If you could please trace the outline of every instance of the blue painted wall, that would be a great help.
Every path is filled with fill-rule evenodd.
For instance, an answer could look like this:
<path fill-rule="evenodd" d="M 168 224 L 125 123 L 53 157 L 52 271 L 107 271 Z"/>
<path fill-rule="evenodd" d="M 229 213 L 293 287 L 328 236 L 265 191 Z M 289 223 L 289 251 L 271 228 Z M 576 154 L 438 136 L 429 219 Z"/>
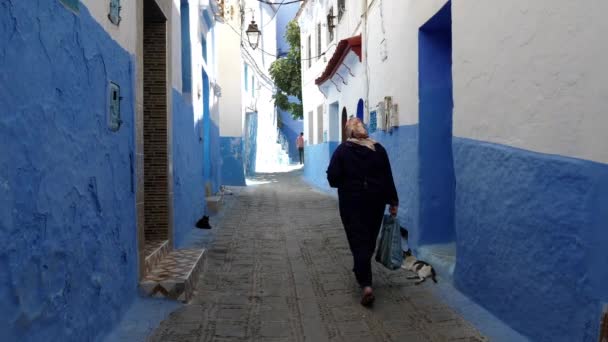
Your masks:
<path fill-rule="evenodd" d="M 210 179 L 212 186 L 212 190 L 214 194 L 219 191 L 220 187 L 223 183 L 222 172 L 222 163 L 221 144 L 220 131 L 218 126 L 215 121 L 211 120 L 210 123 L 210 136 L 209 136 L 211 148 L 210 147 L 211 159 L 211 170 Z"/>
<path fill-rule="evenodd" d="M 192 82 L 191 50 L 189 7 L 188 0 L 181 0 L 180 9 L 181 33 L 181 43 L 182 81 L 182 92 L 191 92 Z"/>
<path fill-rule="evenodd" d="M 244 148 L 243 143 L 243 139 L 240 137 L 221 137 L 220 140 L 221 141 L 220 146 L 222 158 L 222 182 L 224 185 L 239 186 L 245 186 L 245 175 L 243 155 Z"/>
<path fill-rule="evenodd" d="M 451 3 L 449 2 L 420 29 L 419 34 L 419 143 L 420 217 L 420 243 L 431 244 L 451 242 L 455 239 L 454 226 L 454 199 L 455 183 L 452 150 L 452 121 L 453 101 L 452 92 Z"/>
<path fill-rule="evenodd" d="M 280 130 L 288 141 L 288 154 L 292 163 L 299 163 L 299 153 L 296 144 L 296 140 L 301 131 L 303 133 L 303 120 L 294 120 L 290 113 L 282 110 L 278 110 L 281 118 L 282 126 Z"/>
<path fill-rule="evenodd" d="M 245 129 L 245 133 L 243 150 L 244 162 L 244 166 L 245 172 L 247 176 L 254 175 L 255 173 L 256 160 L 257 146 L 257 134 L 258 120 L 256 112 L 250 112 L 246 114 Z"/>
<path fill-rule="evenodd" d="M 363 121 L 364 119 L 364 101 L 361 99 L 360 98 L 357 104 L 357 108 L 356 117 Z"/>
<path fill-rule="evenodd" d="M 457 182 L 456 201 L 457 261 L 454 278 L 459 289 L 519 331 L 538 341 L 597 341 L 597 336 L 601 302 L 608 298 L 608 254 L 606 250 L 608 239 L 606 202 L 608 198 L 608 166 L 581 160 L 531 152 L 500 145 L 459 138 L 455 138 L 453 145 Z"/>
<path fill-rule="evenodd" d="M 34 7 L 30 1 L 0 0 L 0 9 L 0 162 L 0 308 L 0 333 L 4 341 L 89 341 L 110 330 L 136 296 L 137 278 L 137 260 L 134 179 L 134 58 L 117 44 L 90 15 L 82 3 L 78 15 L 67 9 L 58 1 L 40 1 Z M 123 125 L 117 133 L 109 131 L 106 124 L 107 86 L 109 80 L 121 85 L 121 110 Z"/>
<path fill-rule="evenodd" d="M 330 191 L 334 192 L 335 190 L 330 187 L 327 178 L 327 174 L 326 172 L 332 155 L 339 144 L 338 142 L 326 142 L 321 144 L 311 145 L 307 145 L 304 150 L 305 154 L 304 161 L 304 179 L 309 183 L 325 191 Z"/>
<path fill-rule="evenodd" d="M 221 164 L 220 141 L 219 128 L 215 121 L 211 118 L 210 97 L 210 87 L 208 75 L 203 71 L 202 75 L 203 81 L 203 148 L 202 152 L 203 156 L 203 172 L 205 183 L 210 184 L 210 189 L 213 194 L 218 191 L 221 184 Z"/>
<path fill-rule="evenodd" d="M 202 120 L 195 121 L 193 107 L 188 99 L 174 88 L 172 93 L 173 107 L 173 159 L 174 203 L 174 237 L 176 246 L 181 246 L 186 236 L 195 225 L 196 221 L 202 217 L 205 212 L 205 193 L 203 171 L 203 159 Z"/>
<path fill-rule="evenodd" d="M 418 125 L 407 125 L 393 128 L 392 132 L 378 131 L 372 135 L 372 138 L 382 144 L 387 151 L 391 165 L 393 176 L 397 189 L 400 202 L 398 216 L 401 224 L 409 230 L 409 243 L 410 247 L 415 249 L 418 247 L 420 238 L 419 221 L 419 174 L 418 139 L 419 129 Z"/>
<path fill-rule="evenodd" d="M 300 7 L 300 3 L 295 2 L 295 3 L 281 5 L 277 14 L 277 31 L 276 29 L 277 37 L 277 50 L 279 56 L 281 56 L 289 50 L 289 45 L 286 41 L 284 37 L 286 30 L 287 25 L 295 16 Z"/>

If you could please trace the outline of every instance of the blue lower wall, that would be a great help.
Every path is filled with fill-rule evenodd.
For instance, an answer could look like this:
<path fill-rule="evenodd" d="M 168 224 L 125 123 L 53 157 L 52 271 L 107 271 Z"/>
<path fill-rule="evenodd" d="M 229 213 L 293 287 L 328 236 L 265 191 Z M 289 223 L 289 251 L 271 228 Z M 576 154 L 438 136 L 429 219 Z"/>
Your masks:
<path fill-rule="evenodd" d="M 532 152 L 505 146 L 455 137 L 452 142 L 456 182 L 455 219 L 457 254 L 454 282 L 458 289 L 515 329 L 535 341 L 596 341 L 602 304 L 608 302 L 608 253 L 604 252 L 608 244 L 608 211 L 604 208 L 608 200 L 608 165 L 582 160 Z M 410 246 L 416 250 L 420 247 L 418 125 L 397 127 L 390 132 L 379 131 L 371 135 L 387 149 L 400 199 L 399 219 L 410 231 Z M 329 143 L 306 147 L 305 179 L 322 190 L 329 190 L 325 173 L 329 159 Z"/>
<path fill-rule="evenodd" d="M 195 117 L 192 104 L 177 90 L 173 89 L 172 95 L 173 109 L 172 117 L 173 145 L 174 217 L 174 240 L 176 246 L 180 246 L 187 235 L 195 225 L 196 221 L 202 217 L 205 212 L 205 193 L 203 171 L 203 159 L 202 120 L 195 121 Z"/>
<path fill-rule="evenodd" d="M 212 120 L 210 120 L 210 138 L 211 168 L 210 180 L 212 187 L 212 191 L 215 195 L 220 189 L 220 187 L 223 183 L 222 174 L 222 164 L 221 145 L 220 132 L 218 124 Z"/>
<path fill-rule="evenodd" d="M 243 139 L 240 137 L 220 137 L 220 147 L 222 158 L 222 181 L 224 185 L 237 186 L 242 186 L 246 185 L 245 180 L 245 176 L 243 156 Z"/>
<path fill-rule="evenodd" d="M 600 303 L 608 298 L 608 252 L 607 211 L 605 207 L 608 197 L 608 166 L 581 160 L 531 152 L 504 146 L 454 137 L 453 146 L 457 184 L 456 193 L 456 206 L 457 262 L 454 276 L 457 287 L 517 330 L 537 341 L 597 341 L 598 324 L 600 317 Z"/>
<path fill-rule="evenodd" d="M 305 146 L 304 153 L 304 177 L 307 182 L 325 191 L 334 191 L 329 185 L 326 172 L 332 155 L 339 143 L 337 142 L 328 142 L 324 143 Z"/>
<path fill-rule="evenodd" d="M 0 182 L 0 333 L 3 341 L 91 341 L 110 330 L 136 296 L 137 280 L 137 261 L 134 174 L 134 57 L 120 47 L 90 15 L 82 3 L 78 15 L 68 10 L 58 1 L 42 1 L 32 5 L 30 1 L 1 0 L 0 5 Z M 121 112 L 123 123 L 118 132 L 108 131 L 106 113 L 109 80 L 121 86 Z"/>
<path fill-rule="evenodd" d="M 250 176 L 255 174 L 256 161 L 257 153 L 257 130 L 258 124 L 257 113 L 253 112 L 246 114 L 245 131 L 245 135 L 243 144 L 243 148 L 244 166 L 246 175 Z"/>
<path fill-rule="evenodd" d="M 394 179 L 397 189 L 400 202 L 400 207 L 398 216 L 402 226 L 407 227 L 409 234 L 410 248 L 417 248 L 420 239 L 419 222 L 419 208 L 418 145 L 418 125 L 409 125 L 394 128 L 391 132 L 379 131 L 372 134 L 372 138 L 382 144 L 388 152 Z"/>

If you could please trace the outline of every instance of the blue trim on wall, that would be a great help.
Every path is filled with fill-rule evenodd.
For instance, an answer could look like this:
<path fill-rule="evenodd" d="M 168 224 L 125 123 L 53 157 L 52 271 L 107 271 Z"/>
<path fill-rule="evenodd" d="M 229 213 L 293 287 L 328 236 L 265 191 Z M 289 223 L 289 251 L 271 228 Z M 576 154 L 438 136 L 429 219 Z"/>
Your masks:
<path fill-rule="evenodd" d="M 606 251 L 608 235 L 605 205 L 608 197 L 608 165 L 570 158 L 532 152 L 501 145 L 454 137 L 453 147 L 457 181 L 456 198 L 457 261 L 454 279 L 459 289 L 519 331 L 538 341 L 597 341 L 601 306 L 608 296 L 608 255 Z"/>
<path fill-rule="evenodd" d="M 214 21 L 213 21 L 209 15 L 208 11 L 206 10 L 204 11 L 203 12 L 203 17 L 207 25 L 207 27 L 211 29 L 213 26 Z"/>
<path fill-rule="evenodd" d="M 454 199 L 455 183 L 452 150 L 452 113 L 453 109 L 452 82 L 452 64 L 451 3 L 447 2 L 443 8 L 424 25 L 419 30 L 419 138 L 420 220 L 420 244 L 434 244 L 451 242 L 455 240 L 454 223 Z"/>
<path fill-rule="evenodd" d="M 221 152 L 222 158 L 222 181 L 224 185 L 239 186 L 246 186 L 243 156 L 243 138 L 239 137 L 220 137 Z"/>
<path fill-rule="evenodd" d="M 257 153 L 257 135 L 258 121 L 257 112 L 246 112 L 245 127 L 245 133 L 243 153 L 245 160 L 244 159 L 245 164 L 244 166 L 246 175 L 250 176 L 255 174 L 256 161 Z"/>
<path fill-rule="evenodd" d="M 35 7 L 28 1 L 4 1 L 0 7 L 0 106 L 0 137 L 0 292 L 0 330 L 4 341 L 91 341 L 110 331 L 137 295 L 137 259 L 135 195 L 133 191 L 135 130 L 134 113 L 135 58 L 113 40 L 82 5 L 77 16 L 57 1 L 40 1 Z M 121 87 L 121 116 L 124 123 L 116 133 L 107 128 L 108 81 L 113 81 Z"/>
<path fill-rule="evenodd" d="M 191 55 L 190 27 L 189 8 L 188 0 L 181 0 L 180 10 L 181 22 L 181 44 L 182 52 L 181 50 L 182 72 L 182 91 L 185 93 L 191 92 L 192 80 Z"/>
<path fill-rule="evenodd" d="M 303 132 L 303 120 L 294 120 L 290 113 L 279 109 L 279 114 L 281 117 L 282 126 L 280 130 L 284 135 L 288 142 L 288 152 L 290 159 L 292 163 L 299 163 L 299 153 L 296 144 L 296 140 L 301 131 Z"/>
<path fill-rule="evenodd" d="M 360 119 L 362 122 L 364 119 L 364 101 L 361 99 L 358 100 L 357 106 L 356 117 Z"/>
<path fill-rule="evenodd" d="M 211 148 L 211 182 L 212 188 L 213 193 L 217 193 L 220 189 L 220 187 L 223 183 L 222 174 L 222 158 L 220 148 L 220 134 L 219 125 L 215 121 L 211 120 L 210 136 Z"/>
<path fill-rule="evenodd" d="M 418 125 L 407 125 L 393 128 L 392 132 L 378 131 L 372 135 L 372 138 L 382 144 L 387 151 L 391 165 L 393 176 L 398 193 L 400 203 L 399 216 L 400 223 L 409 230 L 409 242 L 410 248 L 417 249 L 419 245 L 420 236 L 419 223 L 419 176 L 418 139 L 419 129 Z"/>
<path fill-rule="evenodd" d="M 211 117 L 210 98 L 210 88 L 209 79 L 207 73 L 203 70 L 202 74 L 203 80 L 203 172 L 205 183 L 210 185 L 210 189 L 213 195 L 218 192 L 221 184 L 221 163 L 220 142 L 219 127 L 216 122 L 215 123 Z"/>
<path fill-rule="evenodd" d="M 325 191 L 329 191 L 336 192 L 329 185 L 326 172 L 329 165 L 329 162 L 333 153 L 339 144 L 338 142 L 326 142 L 319 144 L 305 146 L 304 153 L 305 154 L 304 161 L 304 178 L 311 184 Z"/>
<path fill-rule="evenodd" d="M 203 171 L 203 157 L 202 153 L 203 143 L 201 138 L 202 120 L 195 121 L 193 107 L 188 99 L 174 88 L 172 92 L 173 111 L 172 115 L 173 125 L 173 160 L 174 202 L 174 240 L 177 247 L 181 246 L 185 238 L 195 225 L 196 221 L 202 217 L 205 212 L 205 195 Z"/>

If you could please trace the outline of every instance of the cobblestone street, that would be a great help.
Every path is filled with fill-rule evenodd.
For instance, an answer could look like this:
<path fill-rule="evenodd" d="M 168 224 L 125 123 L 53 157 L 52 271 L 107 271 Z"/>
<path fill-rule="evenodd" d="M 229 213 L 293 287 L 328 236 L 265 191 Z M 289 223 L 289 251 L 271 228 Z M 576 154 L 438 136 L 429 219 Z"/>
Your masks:
<path fill-rule="evenodd" d="M 374 262 L 374 280 L 377 299 L 372 309 L 366 309 L 359 304 L 360 294 L 351 271 L 352 261 L 338 213 L 336 199 L 316 191 L 301 181 L 299 172 L 261 176 L 259 180 L 265 180 L 271 183 L 245 188 L 232 198 L 213 242 L 207 253 L 205 269 L 202 273 L 194 299 L 188 304 L 170 315 L 153 334 L 150 341 L 349 341 L 483 341 L 488 340 L 444 304 L 434 297 L 429 287 L 436 286 L 431 281 L 417 287 L 404 271 L 389 272 Z"/>

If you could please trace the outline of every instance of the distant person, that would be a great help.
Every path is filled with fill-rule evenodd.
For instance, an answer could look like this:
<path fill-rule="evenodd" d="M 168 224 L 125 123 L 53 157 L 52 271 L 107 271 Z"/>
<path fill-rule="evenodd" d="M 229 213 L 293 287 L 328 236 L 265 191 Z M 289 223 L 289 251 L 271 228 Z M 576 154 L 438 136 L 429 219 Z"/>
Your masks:
<path fill-rule="evenodd" d="M 376 240 L 380 229 L 387 203 L 391 215 L 397 215 L 398 207 L 398 197 L 393 178 L 390 164 L 386 150 L 378 143 L 368 137 L 368 133 L 363 124 L 358 118 L 352 118 L 347 121 L 345 128 L 346 141 L 338 146 L 331 159 L 327 172 L 327 178 L 330 186 L 338 189 L 339 205 L 339 210 L 354 261 L 353 271 L 358 282 L 363 291 L 361 304 L 365 306 L 371 305 L 375 298 L 373 294 L 371 261 L 376 245 Z"/>
<path fill-rule="evenodd" d="M 300 164 L 303 164 L 304 162 L 304 136 L 303 138 L 304 133 L 302 131 L 298 137 L 297 136 L 296 143 L 299 153 L 299 158 Z"/>

